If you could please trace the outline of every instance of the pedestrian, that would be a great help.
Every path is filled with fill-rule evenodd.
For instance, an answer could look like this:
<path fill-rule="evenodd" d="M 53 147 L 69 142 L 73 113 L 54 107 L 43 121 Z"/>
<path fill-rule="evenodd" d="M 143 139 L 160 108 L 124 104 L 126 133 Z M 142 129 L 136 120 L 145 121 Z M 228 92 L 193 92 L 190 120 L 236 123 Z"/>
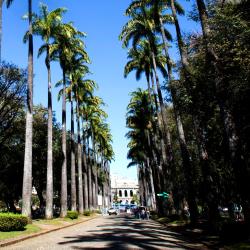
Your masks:
<path fill-rule="evenodd" d="M 150 212 L 147 208 L 146 210 L 146 218 L 148 221 L 150 216 Z"/>
<path fill-rule="evenodd" d="M 146 218 L 146 214 L 144 206 L 141 210 L 141 219 L 145 220 L 144 219 Z"/>

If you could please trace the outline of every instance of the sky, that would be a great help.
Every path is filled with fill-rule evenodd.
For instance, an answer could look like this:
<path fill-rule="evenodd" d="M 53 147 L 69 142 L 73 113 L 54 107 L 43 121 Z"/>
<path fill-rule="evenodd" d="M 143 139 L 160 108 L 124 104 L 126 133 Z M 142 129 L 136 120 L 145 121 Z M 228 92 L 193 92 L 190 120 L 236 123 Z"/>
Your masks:
<path fill-rule="evenodd" d="M 129 93 L 135 90 L 139 87 L 146 88 L 145 78 L 137 83 L 133 72 L 124 80 L 123 73 L 124 67 L 127 61 L 127 50 L 122 48 L 121 43 L 118 38 L 122 28 L 128 19 L 124 14 L 124 12 L 131 0 L 108 0 L 104 1 L 100 0 L 95 1 L 79 0 L 43 0 L 42 3 L 47 4 L 50 11 L 56 8 L 63 7 L 67 8 L 67 12 L 64 17 L 64 22 L 72 21 L 78 30 L 85 32 L 87 36 L 84 40 L 86 46 L 86 50 L 91 60 L 90 71 L 93 73 L 88 77 L 94 80 L 98 83 L 99 87 L 97 94 L 102 97 L 106 105 L 105 109 L 109 116 L 108 119 L 113 137 L 113 146 L 115 154 L 115 161 L 111 163 L 111 174 L 122 176 L 132 179 L 136 179 L 137 173 L 135 166 L 127 170 L 128 159 L 127 161 L 127 142 L 125 135 L 127 131 L 125 119 L 126 109 L 130 99 Z M 23 68 L 27 68 L 27 56 L 28 52 L 27 45 L 23 43 L 23 36 L 28 28 L 28 21 L 21 18 L 27 13 L 28 0 L 15 0 L 9 9 L 3 8 L 3 29 L 2 52 L 2 59 L 15 64 Z M 37 53 L 38 49 L 42 43 L 40 37 L 34 37 L 34 104 L 42 104 L 47 107 L 47 73 L 44 61 L 44 55 L 37 59 Z M 199 32 L 199 25 L 190 21 L 186 17 L 182 17 L 179 21 L 185 32 Z M 53 88 L 53 109 L 56 113 L 57 122 L 61 122 L 61 102 L 57 100 L 58 89 Z M 62 78 L 62 73 L 57 61 L 52 64 L 52 83 L 54 84 Z M 175 47 L 175 40 L 170 53 L 175 61 L 178 60 L 178 53 Z M 33 0 L 33 12 L 38 13 L 41 1 L 37 0 Z M 187 9 L 191 9 L 192 1 L 180 0 L 179 2 Z M 169 27 L 170 30 L 174 36 L 174 27 Z M 69 128 L 69 117 L 67 117 L 67 128 Z"/>

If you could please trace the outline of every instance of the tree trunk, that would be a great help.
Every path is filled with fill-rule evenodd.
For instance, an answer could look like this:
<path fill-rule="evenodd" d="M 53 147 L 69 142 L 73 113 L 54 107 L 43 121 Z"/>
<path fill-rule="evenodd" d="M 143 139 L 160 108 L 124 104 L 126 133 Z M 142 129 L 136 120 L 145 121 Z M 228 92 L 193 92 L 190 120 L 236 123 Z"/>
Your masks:
<path fill-rule="evenodd" d="M 171 0 L 171 4 L 172 16 L 173 16 L 176 30 L 178 45 L 181 58 L 181 61 L 184 67 L 187 69 L 188 64 L 188 60 L 187 51 L 188 50 L 184 49 L 184 43 L 181 37 L 182 37 L 180 28 L 176 12 L 175 3 L 174 5 L 175 0 Z"/>
<path fill-rule="evenodd" d="M 88 201 L 89 205 L 89 209 L 92 210 L 93 210 L 93 187 L 92 182 L 93 184 L 92 177 L 92 166 L 91 159 L 89 159 L 88 172 L 88 191 L 89 203 Z"/>
<path fill-rule="evenodd" d="M 236 179 L 238 186 L 238 190 L 241 196 L 243 203 L 243 208 L 246 213 L 245 217 L 246 221 L 250 221 L 250 211 L 249 207 L 250 201 L 249 192 L 245 191 L 250 189 L 249 183 L 247 166 L 244 157 L 243 151 L 241 146 L 240 139 L 237 132 L 232 112 L 228 106 L 226 102 L 227 101 L 224 94 L 224 90 L 221 91 L 221 85 L 227 86 L 227 82 L 225 82 L 224 76 L 222 70 L 224 67 L 220 62 L 215 50 L 210 46 L 208 39 L 209 34 L 210 30 L 208 22 L 208 16 L 205 4 L 203 0 L 196 0 L 203 33 L 203 37 L 205 42 L 208 58 L 213 64 L 216 72 L 215 84 L 216 100 L 220 110 L 220 115 L 223 122 L 229 156 L 229 162 L 233 168 Z M 244 178 L 241 177 L 244 176 Z"/>
<path fill-rule="evenodd" d="M 84 183 L 84 188 L 83 192 L 84 196 L 84 210 L 89 209 L 88 192 L 88 167 L 86 153 L 86 144 L 85 140 L 84 131 L 82 127 L 82 133 L 83 149 L 83 163 L 84 169 L 83 173 Z"/>
<path fill-rule="evenodd" d="M 74 117 L 73 102 L 72 93 L 70 93 L 71 111 L 71 209 L 72 211 L 76 211 L 76 190 L 76 172 L 75 168 L 76 164 L 75 157 L 75 140 L 74 135 L 75 137 L 74 130 Z"/>
<path fill-rule="evenodd" d="M 78 195 L 79 209 L 79 213 L 82 214 L 83 214 L 84 209 L 83 206 L 83 191 L 82 174 L 82 149 L 81 144 L 80 127 L 80 121 L 79 106 L 79 102 L 77 99 L 77 128 L 78 146 Z"/>
<path fill-rule="evenodd" d="M 154 75 L 155 75 L 157 91 L 160 105 L 160 109 L 162 120 L 164 131 L 164 137 L 166 136 L 167 152 L 169 164 L 173 161 L 173 157 L 171 141 L 171 136 L 168 129 L 167 125 L 168 123 L 167 118 L 167 114 L 163 100 L 163 99 L 160 87 L 159 78 L 157 72 L 156 66 L 155 55 L 153 51 L 152 52 L 152 56 Z"/>
<path fill-rule="evenodd" d="M 49 46 L 47 46 L 47 52 L 46 63 L 48 74 L 48 128 L 47 149 L 47 172 L 46 193 L 46 203 L 45 218 L 48 219 L 52 219 L 53 217 L 53 150 L 52 146 L 53 142 L 53 134 L 52 127 L 53 129 L 52 122 L 52 107 L 51 78 L 50 59 L 50 55 Z"/>
<path fill-rule="evenodd" d="M 95 188 L 94 199 L 95 205 L 94 203 L 94 208 L 97 209 L 98 205 L 98 165 L 96 162 L 95 167 Z"/>
<path fill-rule="evenodd" d="M 171 86 L 171 94 L 172 95 L 176 121 L 180 147 L 181 148 L 181 152 L 183 163 L 185 178 L 187 182 L 188 194 L 188 204 L 189 202 L 191 220 L 194 224 L 196 222 L 198 215 L 198 210 L 196 202 L 196 193 L 195 188 L 192 183 L 193 182 L 192 177 L 192 171 L 193 167 L 190 159 L 190 155 L 188 149 L 185 138 L 185 135 L 180 115 L 178 109 L 175 104 L 176 99 L 174 90 Z M 187 80 L 190 80 L 190 73 L 188 67 L 188 60 L 187 51 L 184 47 L 184 42 L 183 42 L 180 28 L 177 16 L 175 7 L 174 0 L 171 0 L 171 5 L 172 15 L 174 19 L 179 50 L 181 58 L 182 65 L 184 70 L 184 74 Z M 169 75 L 169 80 L 170 86 L 172 82 L 172 69 L 169 56 L 167 49 L 167 45 L 164 44 L 167 60 L 167 64 Z M 193 100 L 192 96 L 191 97 Z"/>
<path fill-rule="evenodd" d="M 157 134 L 159 138 L 161 146 L 162 160 L 162 165 L 166 165 L 167 163 L 167 152 L 166 147 L 164 143 L 162 130 L 164 129 L 162 125 L 162 124 L 159 112 L 157 96 L 155 89 L 155 87 L 153 75 L 151 75 L 152 89 L 154 97 L 155 106 L 157 115 L 157 121 L 158 125 Z M 155 143 L 157 140 L 158 139 L 155 139 Z"/>
<path fill-rule="evenodd" d="M 65 217 L 67 213 L 67 159 L 66 142 L 67 144 L 66 137 L 66 82 L 65 69 L 63 69 L 63 86 L 62 105 L 62 146 L 63 160 L 61 174 L 61 211 L 60 215 L 61 217 Z"/>
<path fill-rule="evenodd" d="M 28 55 L 28 79 L 27 102 L 26 124 L 25 139 L 25 146 L 24 163 L 23 182 L 22 199 L 23 203 L 22 208 L 22 214 L 31 218 L 31 205 L 32 183 L 32 147 L 33 125 L 33 46 L 32 23 L 32 1 L 28 0 L 29 25 L 29 32 Z"/>

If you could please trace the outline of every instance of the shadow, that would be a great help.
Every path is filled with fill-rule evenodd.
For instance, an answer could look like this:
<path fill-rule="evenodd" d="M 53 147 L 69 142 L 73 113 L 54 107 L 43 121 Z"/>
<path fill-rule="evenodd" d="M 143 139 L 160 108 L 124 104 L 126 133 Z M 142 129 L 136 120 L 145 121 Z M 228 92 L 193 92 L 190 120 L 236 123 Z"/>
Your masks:
<path fill-rule="evenodd" d="M 66 240 L 57 244 L 69 247 L 72 249 L 117 249 L 121 250 L 126 249 L 197 249 L 208 249 L 207 247 L 203 247 L 200 243 L 190 239 L 176 232 L 168 231 L 166 227 L 161 225 L 158 223 L 151 220 L 136 220 L 130 216 L 121 216 L 111 217 L 105 217 L 106 223 L 97 226 L 95 230 L 90 230 L 81 235 L 77 235 L 73 237 L 64 237 Z M 86 247 L 86 243 L 93 245 L 93 247 Z"/>

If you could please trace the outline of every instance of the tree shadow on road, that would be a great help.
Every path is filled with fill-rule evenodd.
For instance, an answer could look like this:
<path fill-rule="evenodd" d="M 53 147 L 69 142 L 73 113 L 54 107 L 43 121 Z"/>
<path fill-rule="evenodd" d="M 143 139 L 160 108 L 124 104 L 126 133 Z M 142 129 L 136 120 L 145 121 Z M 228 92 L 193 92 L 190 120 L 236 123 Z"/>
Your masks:
<path fill-rule="evenodd" d="M 150 220 L 146 221 L 135 220 L 131 217 L 106 217 L 107 222 L 100 225 L 94 230 L 87 231 L 88 235 L 77 235 L 73 237 L 65 237 L 65 241 L 58 243 L 61 245 L 70 245 L 71 249 L 114 249 L 118 250 L 129 249 L 209 249 L 198 242 L 192 241 L 175 232 L 167 231 L 165 227 L 156 222 Z M 87 243 L 94 246 L 92 247 L 84 247 Z"/>

